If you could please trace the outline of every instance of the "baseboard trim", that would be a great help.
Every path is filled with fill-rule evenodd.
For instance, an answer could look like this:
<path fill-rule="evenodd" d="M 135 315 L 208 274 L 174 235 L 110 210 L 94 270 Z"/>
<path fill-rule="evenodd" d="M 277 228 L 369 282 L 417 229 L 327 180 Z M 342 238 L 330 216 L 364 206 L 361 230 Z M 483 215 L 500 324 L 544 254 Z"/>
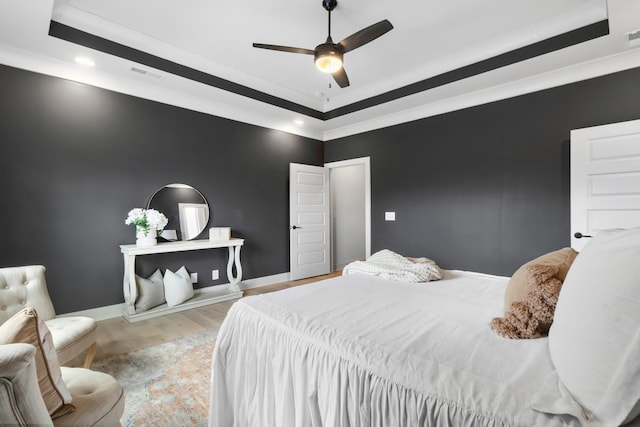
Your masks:
<path fill-rule="evenodd" d="M 246 280 L 243 280 L 240 284 L 241 289 L 249 289 L 261 287 L 283 282 L 290 281 L 290 272 L 286 272 L 279 274 Z"/>
<path fill-rule="evenodd" d="M 83 316 L 92 318 L 97 321 L 118 317 L 122 316 L 126 305 L 123 303 L 100 307 L 58 315 L 57 317 L 62 317 Z M 278 274 L 245 280 L 243 280 L 240 284 L 241 289 L 251 289 L 288 281 L 290 280 L 290 273 L 288 272 Z M 206 292 L 207 288 L 201 288 L 195 291 Z M 217 286 L 226 286 L 226 284 L 216 285 Z"/>
<path fill-rule="evenodd" d="M 93 318 L 94 320 L 99 321 L 122 316 L 123 311 L 125 308 L 125 304 L 123 303 L 100 307 L 80 311 L 57 315 L 57 317 L 64 317 L 81 316 Z"/>

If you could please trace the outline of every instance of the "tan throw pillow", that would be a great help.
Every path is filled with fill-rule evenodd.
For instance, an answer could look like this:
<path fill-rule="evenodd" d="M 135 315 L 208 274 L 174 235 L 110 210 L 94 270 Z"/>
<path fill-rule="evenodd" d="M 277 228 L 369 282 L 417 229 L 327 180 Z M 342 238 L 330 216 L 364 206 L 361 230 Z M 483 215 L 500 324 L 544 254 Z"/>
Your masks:
<path fill-rule="evenodd" d="M 573 249 L 569 247 L 545 254 L 533 260 L 528 262 L 519 268 L 512 276 L 507 286 L 505 294 L 504 310 L 505 314 L 510 311 L 511 307 L 514 302 L 522 302 L 532 289 L 526 278 L 525 268 L 531 265 L 539 265 L 558 266 L 558 272 L 555 276 L 562 282 L 563 282 L 571 265 L 578 253 Z"/>
<path fill-rule="evenodd" d="M 503 318 L 494 318 L 491 323 L 492 329 L 501 336 L 513 339 L 525 339 L 538 338 L 547 335 L 553 321 L 554 314 L 562 283 L 557 277 L 559 266 L 543 265 L 528 265 L 524 270 L 525 275 L 530 291 L 523 300 L 514 302 Z"/>
<path fill-rule="evenodd" d="M 35 357 L 36 368 L 40 390 L 47 409 L 53 419 L 75 410 L 70 404 L 71 396 L 62 379 L 61 371 L 52 340 L 51 334 L 44 321 L 38 318 L 35 309 L 27 307 L 17 313 L 0 326 L 0 344 L 25 343 L 33 345 L 37 349 Z"/>

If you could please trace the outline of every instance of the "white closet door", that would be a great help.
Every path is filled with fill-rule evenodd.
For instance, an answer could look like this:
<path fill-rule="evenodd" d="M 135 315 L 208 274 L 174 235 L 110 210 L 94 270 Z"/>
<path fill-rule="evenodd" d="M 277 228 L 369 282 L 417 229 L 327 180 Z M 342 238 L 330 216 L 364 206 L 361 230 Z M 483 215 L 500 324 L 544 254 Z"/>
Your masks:
<path fill-rule="evenodd" d="M 588 238 L 577 239 L 574 234 L 579 232 L 585 235 L 592 235 L 603 229 L 616 228 L 630 228 L 640 226 L 640 120 L 625 122 L 581 129 L 571 131 L 571 211 L 572 247 L 579 251 L 588 242 Z"/>

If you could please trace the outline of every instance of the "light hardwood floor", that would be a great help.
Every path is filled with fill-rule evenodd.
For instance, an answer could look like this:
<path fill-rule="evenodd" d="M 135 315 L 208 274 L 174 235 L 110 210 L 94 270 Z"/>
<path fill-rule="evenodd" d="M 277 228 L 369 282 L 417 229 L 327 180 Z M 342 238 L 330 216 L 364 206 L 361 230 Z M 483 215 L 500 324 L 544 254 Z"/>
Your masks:
<path fill-rule="evenodd" d="M 109 357 L 173 340 L 209 329 L 219 327 L 234 301 L 230 301 L 193 309 L 132 323 L 121 317 L 98 321 L 96 361 Z M 341 270 L 327 275 L 294 281 L 285 282 L 268 286 L 244 290 L 244 296 L 247 296 L 276 291 L 313 282 L 340 275 Z M 77 364 L 82 364 L 80 359 Z"/>

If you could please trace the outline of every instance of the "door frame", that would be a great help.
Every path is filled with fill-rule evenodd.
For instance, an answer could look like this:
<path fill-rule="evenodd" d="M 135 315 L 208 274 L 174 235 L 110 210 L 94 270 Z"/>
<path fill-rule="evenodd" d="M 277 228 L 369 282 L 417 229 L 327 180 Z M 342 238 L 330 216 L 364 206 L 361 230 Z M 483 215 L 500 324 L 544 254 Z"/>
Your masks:
<path fill-rule="evenodd" d="M 365 251 L 367 259 L 371 254 L 371 176 L 370 156 L 326 163 L 323 165 L 331 170 L 338 168 L 360 165 L 364 165 L 364 194 L 365 212 L 364 216 L 365 230 Z M 333 234 L 333 215 L 331 215 L 331 229 Z M 332 242 L 332 249 L 335 242 Z M 332 271 L 334 267 L 332 264 Z"/>

